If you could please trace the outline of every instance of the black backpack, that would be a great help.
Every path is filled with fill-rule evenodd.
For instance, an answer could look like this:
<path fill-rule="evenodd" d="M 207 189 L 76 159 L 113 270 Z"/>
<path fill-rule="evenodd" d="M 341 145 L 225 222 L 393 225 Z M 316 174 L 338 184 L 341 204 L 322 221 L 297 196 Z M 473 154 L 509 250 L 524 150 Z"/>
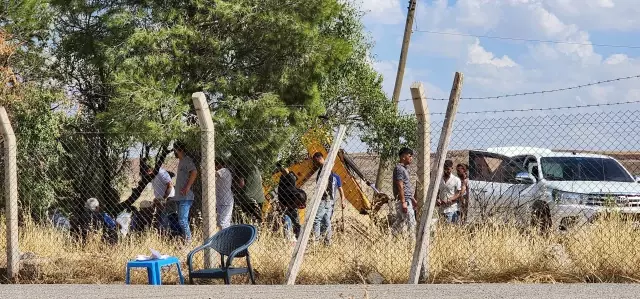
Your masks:
<path fill-rule="evenodd" d="M 305 191 L 301 189 L 296 187 L 297 176 L 293 173 L 288 173 L 287 175 L 281 176 L 280 181 L 278 187 L 278 191 L 279 199 L 282 204 L 292 207 L 297 207 L 298 209 L 302 209 L 306 207 L 307 196 Z"/>

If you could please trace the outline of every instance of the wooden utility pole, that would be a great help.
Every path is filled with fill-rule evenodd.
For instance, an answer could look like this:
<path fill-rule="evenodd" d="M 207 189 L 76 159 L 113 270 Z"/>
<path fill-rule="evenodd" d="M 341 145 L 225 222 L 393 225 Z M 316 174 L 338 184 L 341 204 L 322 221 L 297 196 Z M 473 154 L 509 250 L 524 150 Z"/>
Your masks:
<path fill-rule="evenodd" d="M 397 74 L 392 98 L 397 108 L 399 101 L 400 91 L 401 91 L 404 73 L 408 52 L 412 31 L 417 0 L 410 0 L 409 3 L 408 12 L 406 20 L 405 28 L 402 46 L 400 56 L 397 73 Z"/>
<path fill-rule="evenodd" d="M 408 10 L 405 27 L 403 40 L 397 72 L 392 99 L 396 107 L 398 106 L 400 93 L 404 76 L 404 72 L 407 59 L 408 52 L 412 31 L 417 0 L 410 0 Z M 385 164 L 380 156 L 379 167 L 377 173 L 375 186 L 380 190 L 384 176 L 386 163 Z"/>

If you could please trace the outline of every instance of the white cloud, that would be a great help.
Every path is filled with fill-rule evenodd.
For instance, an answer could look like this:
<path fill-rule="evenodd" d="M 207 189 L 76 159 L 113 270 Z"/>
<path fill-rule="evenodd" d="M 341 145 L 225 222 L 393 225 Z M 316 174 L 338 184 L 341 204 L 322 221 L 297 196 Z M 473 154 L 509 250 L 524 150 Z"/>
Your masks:
<path fill-rule="evenodd" d="M 628 56 L 624 54 L 614 54 L 610 56 L 604 61 L 605 64 L 612 65 L 620 64 L 625 62 L 628 61 Z"/>
<path fill-rule="evenodd" d="M 412 83 L 418 81 L 423 83 L 427 97 L 432 98 L 440 98 L 448 96 L 442 89 L 431 83 L 429 81 L 427 77 L 427 73 L 416 70 L 407 65 L 405 69 L 401 92 L 399 97 L 401 101 L 399 106 L 401 111 L 408 112 L 413 111 L 413 103 L 407 99 L 411 99 L 410 88 L 409 88 Z M 394 60 L 389 60 L 385 61 L 379 61 L 374 63 L 374 68 L 384 77 L 383 88 L 390 99 L 394 88 L 398 65 L 398 61 Z"/>
<path fill-rule="evenodd" d="M 545 9 L 538 5 L 534 5 L 530 7 L 530 8 L 535 21 L 543 31 L 545 35 L 550 36 L 568 35 L 573 32 L 576 31 L 575 27 L 565 25 L 558 17 Z"/>
<path fill-rule="evenodd" d="M 633 0 L 545 0 L 545 5 L 555 12 L 556 14 L 569 22 L 574 23 L 584 29 L 589 30 L 595 29 L 600 30 L 612 30 L 633 31 L 637 30 L 640 25 L 640 21 L 637 17 L 640 13 L 640 8 L 637 1 Z"/>
<path fill-rule="evenodd" d="M 610 85 L 606 86 L 593 86 L 589 87 L 587 91 L 592 98 L 601 99 L 608 99 L 610 96 L 615 94 L 616 90 L 617 89 L 613 86 Z"/>
<path fill-rule="evenodd" d="M 366 14 L 366 18 L 372 19 L 380 24 L 387 24 L 387 25 L 404 23 L 405 19 L 405 8 L 401 8 L 399 0 L 361 0 L 360 3 L 356 3 Z"/>
<path fill-rule="evenodd" d="M 496 58 L 493 53 L 486 51 L 480 44 L 480 40 L 476 39 L 475 43 L 468 47 L 468 59 L 467 63 L 472 64 L 485 64 L 494 66 L 499 68 L 510 67 L 514 67 L 518 65 L 506 55 L 501 58 Z"/>
<path fill-rule="evenodd" d="M 598 0 L 598 2 L 597 2 L 600 7 L 607 8 L 613 8 L 615 5 L 613 1 L 614 0 Z"/>
<path fill-rule="evenodd" d="M 501 18 L 501 10 L 495 8 L 499 6 L 499 1 L 489 0 L 457 0 L 456 8 L 459 12 L 456 17 L 456 23 L 466 27 L 477 28 L 492 28 L 496 26 Z"/>
<path fill-rule="evenodd" d="M 639 99 L 640 99 L 640 89 L 634 88 L 627 90 L 625 97 L 624 98 L 625 101 L 635 101 Z"/>

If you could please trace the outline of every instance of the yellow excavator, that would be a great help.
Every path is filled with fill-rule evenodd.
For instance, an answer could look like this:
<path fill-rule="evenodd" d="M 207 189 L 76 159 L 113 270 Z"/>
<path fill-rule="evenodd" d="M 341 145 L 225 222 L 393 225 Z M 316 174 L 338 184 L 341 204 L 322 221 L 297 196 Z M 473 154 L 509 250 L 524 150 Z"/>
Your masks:
<path fill-rule="evenodd" d="M 377 211 L 382 205 L 388 201 L 388 196 L 376 190 L 372 184 L 367 180 L 351 158 L 341 149 L 335 162 L 333 170 L 342 180 L 343 189 L 346 200 L 361 214 L 366 215 Z M 308 156 L 303 160 L 285 167 L 290 171 L 294 172 L 297 177 L 296 187 L 300 188 L 303 185 L 310 179 L 317 170 L 311 157 L 314 153 L 318 152 L 322 153 L 324 157 L 328 157 L 327 149 L 332 142 L 331 138 L 327 131 L 320 128 L 311 128 L 302 138 L 302 142 L 308 152 Z M 270 182 L 263 184 L 263 189 L 266 199 L 262 209 L 263 217 L 272 210 L 270 203 L 275 195 L 275 190 L 279 181 L 281 173 L 277 170 L 272 176 Z M 374 198 L 376 199 L 373 205 L 365 193 L 358 180 L 358 178 L 374 189 Z M 300 223 L 304 222 L 304 209 L 299 209 Z"/>

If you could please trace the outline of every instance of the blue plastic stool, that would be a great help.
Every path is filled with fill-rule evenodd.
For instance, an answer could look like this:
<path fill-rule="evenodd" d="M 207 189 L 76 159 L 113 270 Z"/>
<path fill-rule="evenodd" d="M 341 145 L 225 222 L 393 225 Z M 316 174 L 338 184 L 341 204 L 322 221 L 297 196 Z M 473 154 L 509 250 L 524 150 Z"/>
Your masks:
<path fill-rule="evenodd" d="M 177 257 L 169 257 L 165 259 L 158 259 L 148 260 L 142 261 L 132 260 L 127 263 L 126 269 L 126 273 L 125 284 L 130 284 L 130 272 L 131 268 L 146 268 L 148 276 L 148 283 L 151 285 L 161 285 L 162 283 L 160 270 L 163 266 L 167 266 L 175 264 L 179 275 L 180 284 L 184 284 L 184 278 L 181 272 L 180 262 Z"/>

